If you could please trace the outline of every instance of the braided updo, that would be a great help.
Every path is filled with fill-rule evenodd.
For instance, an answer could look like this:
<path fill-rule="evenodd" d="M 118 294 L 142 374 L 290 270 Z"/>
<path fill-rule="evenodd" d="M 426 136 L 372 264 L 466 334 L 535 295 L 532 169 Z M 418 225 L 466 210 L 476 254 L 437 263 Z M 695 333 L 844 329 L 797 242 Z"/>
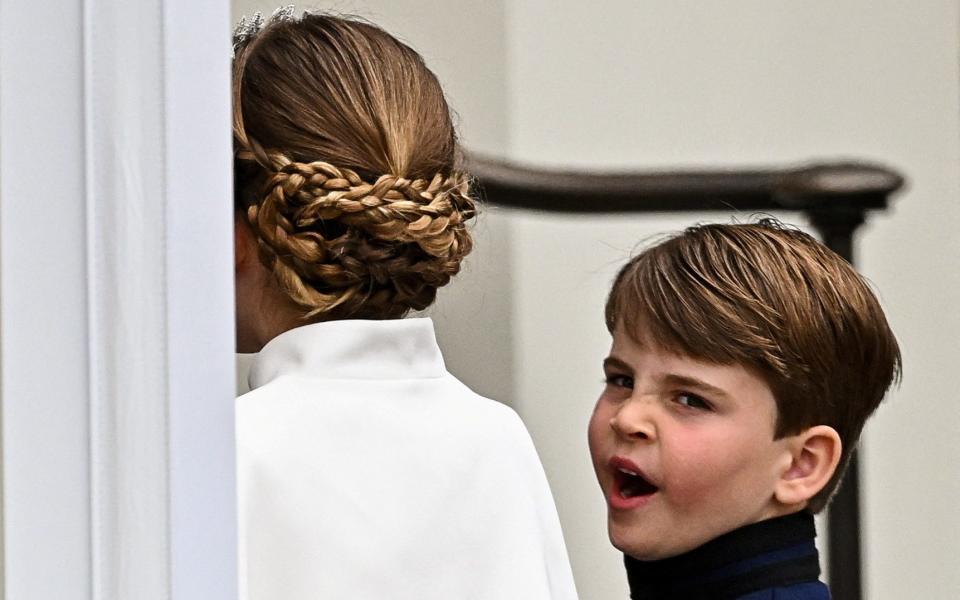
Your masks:
<path fill-rule="evenodd" d="M 458 145 L 449 110 L 438 81 L 417 53 L 376 26 L 361 21 L 322 14 L 307 14 L 297 19 L 275 19 L 235 48 L 233 83 L 235 204 L 245 215 L 258 239 L 260 259 L 307 319 L 394 318 L 431 305 L 440 287 L 458 272 L 473 243 L 464 223 L 476 214 L 467 175 L 458 168 Z"/>

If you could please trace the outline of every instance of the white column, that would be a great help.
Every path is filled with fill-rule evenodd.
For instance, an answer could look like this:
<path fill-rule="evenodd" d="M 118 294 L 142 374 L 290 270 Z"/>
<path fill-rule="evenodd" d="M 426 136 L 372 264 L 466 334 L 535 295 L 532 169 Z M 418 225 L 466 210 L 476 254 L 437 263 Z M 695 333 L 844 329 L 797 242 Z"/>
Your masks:
<path fill-rule="evenodd" d="M 27 7 L 13 0 L 0 0 L 0 357 L 2 363 L 5 598 L 236 599 L 236 553 L 233 430 L 232 230 L 229 113 L 229 6 L 224 2 L 65 0 Z"/>
<path fill-rule="evenodd" d="M 167 280 L 168 386 L 170 499 L 169 512 L 172 599 L 229 600 L 236 599 L 236 516 L 234 406 L 235 383 L 233 261 L 232 142 L 230 108 L 230 8 L 228 0 L 163 0 L 166 172 L 166 250 Z"/>
<path fill-rule="evenodd" d="M 89 375 L 86 344 L 88 327 L 86 282 L 85 205 L 81 7 L 80 2 L 25 3 L 5 0 L 0 3 L 0 362 L 3 432 L 5 598 L 29 600 L 45 598 L 90 599 Z"/>

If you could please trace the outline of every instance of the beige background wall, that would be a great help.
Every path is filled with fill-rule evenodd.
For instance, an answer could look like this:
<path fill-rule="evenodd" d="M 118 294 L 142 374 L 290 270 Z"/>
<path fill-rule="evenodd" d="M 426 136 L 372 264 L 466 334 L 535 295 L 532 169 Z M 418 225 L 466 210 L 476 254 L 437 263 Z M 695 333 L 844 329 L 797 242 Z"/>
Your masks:
<path fill-rule="evenodd" d="M 867 429 L 864 456 L 866 585 L 869 599 L 960 597 L 960 572 L 951 566 L 960 547 L 960 522 L 954 507 L 960 504 L 960 412 L 953 406 L 951 369 L 960 357 L 960 268 L 960 205 L 956 204 L 960 185 L 960 13 L 955 1 L 937 0 L 913 3 L 855 0 L 800 2 L 761 0 L 715 3 L 668 0 L 615 0 L 599 5 L 568 0 L 432 1 L 334 3 L 333 9 L 359 13 L 385 26 L 421 51 L 438 74 L 461 118 L 464 141 L 475 150 L 541 165 L 641 167 L 766 164 L 851 156 L 874 159 L 902 169 L 911 182 L 889 213 L 872 217 L 860 233 L 859 266 L 876 285 L 904 349 L 905 379 Z M 609 343 L 602 322 L 602 300 L 614 270 L 644 237 L 706 219 L 726 219 L 729 215 L 692 215 L 681 217 L 559 217 L 489 208 L 480 222 L 478 248 L 461 277 L 433 309 L 452 370 L 485 393 L 513 404 L 525 419 L 541 453 L 557 499 L 581 595 L 586 600 L 625 598 L 619 557 L 606 544 L 602 502 L 589 467 L 584 428 L 601 380 L 600 362 Z M 251 1 L 234 1 L 236 15 L 266 5 Z"/>

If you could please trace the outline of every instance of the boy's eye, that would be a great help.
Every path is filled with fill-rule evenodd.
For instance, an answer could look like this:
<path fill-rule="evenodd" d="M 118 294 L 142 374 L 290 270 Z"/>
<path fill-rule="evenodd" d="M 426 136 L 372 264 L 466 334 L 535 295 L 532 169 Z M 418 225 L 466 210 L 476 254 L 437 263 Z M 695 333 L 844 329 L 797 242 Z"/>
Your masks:
<path fill-rule="evenodd" d="M 610 374 L 605 377 L 605 383 L 612 386 L 632 389 L 634 384 L 633 378 L 625 375 L 615 374 Z"/>
<path fill-rule="evenodd" d="M 677 394 L 676 401 L 682 405 L 691 408 L 703 410 L 712 410 L 712 406 L 705 400 L 701 397 L 695 394 L 685 392 Z"/>

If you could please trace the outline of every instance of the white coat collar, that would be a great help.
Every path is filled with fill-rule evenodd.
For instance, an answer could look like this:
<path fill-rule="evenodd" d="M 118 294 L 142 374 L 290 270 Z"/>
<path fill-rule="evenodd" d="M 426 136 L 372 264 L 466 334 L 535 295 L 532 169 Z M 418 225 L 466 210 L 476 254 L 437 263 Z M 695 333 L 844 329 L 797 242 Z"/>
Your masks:
<path fill-rule="evenodd" d="M 432 320 L 427 317 L 389 320 L 346 320 L 325 322 L 303 326 L 284 332 L 267 343 L 253 361 L 249 375 L 250 389 L 254 389 L 284 375 L 326 379 L 409 379 L 442 377 L 445 373 L 445 368 L 435 336 Z"/>

